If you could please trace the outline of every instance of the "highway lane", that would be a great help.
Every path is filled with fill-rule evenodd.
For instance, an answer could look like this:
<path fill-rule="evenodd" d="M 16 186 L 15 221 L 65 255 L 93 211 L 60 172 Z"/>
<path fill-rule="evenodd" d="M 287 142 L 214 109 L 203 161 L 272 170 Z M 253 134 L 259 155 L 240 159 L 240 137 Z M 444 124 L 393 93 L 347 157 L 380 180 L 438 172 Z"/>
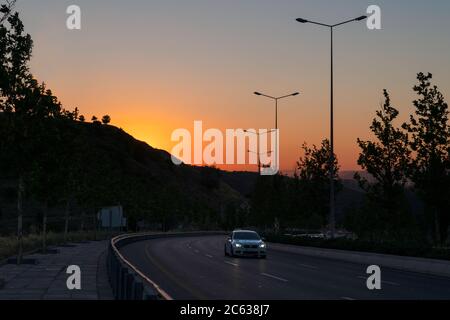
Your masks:
<path fill-rule="evenodd" d="M 134 243 L 121 248 L 122 254 L 140 270 L 159 285 L 175 299 L 198 300 L 208 299 L 241 300 L 262 300 L 266 299 L 283 300 L 322 299 L 345 300 L 392 299 L 450 299 L 450 278 L 429 275 L 391 269 L 382 267 L 382 291 L 369 291 L 366 286 L 367 273 L 365 265 L 272 250 L 269 245 L 267 260 L 224 257 L 225 236 L 208 236 L 204 237 L 164 238 Z"/>

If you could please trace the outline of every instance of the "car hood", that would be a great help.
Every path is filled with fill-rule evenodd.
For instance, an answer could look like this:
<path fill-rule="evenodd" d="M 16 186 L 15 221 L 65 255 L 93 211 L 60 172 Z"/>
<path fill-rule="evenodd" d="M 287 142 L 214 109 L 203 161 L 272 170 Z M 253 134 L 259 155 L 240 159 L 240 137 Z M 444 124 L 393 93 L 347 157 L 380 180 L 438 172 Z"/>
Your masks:
<path fill-rule="evenodd" d="M 248 244 L 249 245 L 258 245 L 264 242 L 261 240 L 234 240 L 235 243 L 243 244 L 244 245 Z"/>

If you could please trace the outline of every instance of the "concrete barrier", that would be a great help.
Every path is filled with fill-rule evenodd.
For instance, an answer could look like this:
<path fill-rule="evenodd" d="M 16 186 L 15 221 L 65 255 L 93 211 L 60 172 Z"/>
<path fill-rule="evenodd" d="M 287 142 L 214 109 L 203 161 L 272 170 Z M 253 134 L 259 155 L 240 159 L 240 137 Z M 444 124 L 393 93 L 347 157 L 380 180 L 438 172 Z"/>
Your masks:
<path fill-rule="evenodd" d="M 377 265 L 381 267 L 385 267 L 407 271 L 443 276 L 450 277 L 450 261 L 411 257 L 362 252 L 357 252 L 341 250 L 309 247 L 304 247 L 292 245 L 269 243 L 269 248 L 280 251 L 309 256 L 331 259 L 369 265 Z"/>
<path fill-rule="evenodd" d="M 120 248 L 124 246 L 135 242 L 161 238 L 176 237 L 189 237 L 215 235 L 225 235 L 225 232 L 191 232 L 187 233 L 156 233 L 130 234 L 118 236 L 111 240 L 108 248 L 107 259 L 107 270 L 110 283 L 115 299 L 120 300 L 172 300 L 172 297 L 168 294 L 157 284 L 128 261 L 120 252 Z"/>

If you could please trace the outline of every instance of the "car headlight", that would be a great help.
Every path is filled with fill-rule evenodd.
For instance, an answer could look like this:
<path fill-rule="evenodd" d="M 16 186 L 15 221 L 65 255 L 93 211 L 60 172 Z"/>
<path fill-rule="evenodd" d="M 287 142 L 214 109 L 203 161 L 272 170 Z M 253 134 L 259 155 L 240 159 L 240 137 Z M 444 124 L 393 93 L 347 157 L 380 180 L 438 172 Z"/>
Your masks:
<path fill-rule="evenodd" d="M 240 248 L 243 246 L 241 244 L 237 243 L 235 245 L 236 248 Z"/>
<path fill-rule="evenodd" d="M 262 243 L 258 246 L 261 248 L 266 248 L 266 244 L 264 243 Z"/>

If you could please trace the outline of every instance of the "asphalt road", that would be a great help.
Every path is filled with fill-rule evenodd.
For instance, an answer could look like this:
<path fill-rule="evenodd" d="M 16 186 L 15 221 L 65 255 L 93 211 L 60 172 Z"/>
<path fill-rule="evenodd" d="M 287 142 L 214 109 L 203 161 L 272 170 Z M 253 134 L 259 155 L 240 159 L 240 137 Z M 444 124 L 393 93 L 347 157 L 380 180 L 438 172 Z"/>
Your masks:
<path fill-rule="evenodd" d="M 328 299 L 337 300 L 400 299 L 450 299 L 450 278 L 422 274 L 390 269 L 382 267 L 382 289 L 378 291 L 369 291 L 366 286 L 367 274 L 365 265 L 272 250 L 268 248 L 268 258 L 264 260 L 245 258 L 232 258 L 224 256 L 224 244 L 227 238 L 223 236 L 207 236 L 209 237 L 168 238 L 158 239 L 134 243 L 120 249 L 124 256 L 175 299 L 192 300 L 304 300 Z"/>

